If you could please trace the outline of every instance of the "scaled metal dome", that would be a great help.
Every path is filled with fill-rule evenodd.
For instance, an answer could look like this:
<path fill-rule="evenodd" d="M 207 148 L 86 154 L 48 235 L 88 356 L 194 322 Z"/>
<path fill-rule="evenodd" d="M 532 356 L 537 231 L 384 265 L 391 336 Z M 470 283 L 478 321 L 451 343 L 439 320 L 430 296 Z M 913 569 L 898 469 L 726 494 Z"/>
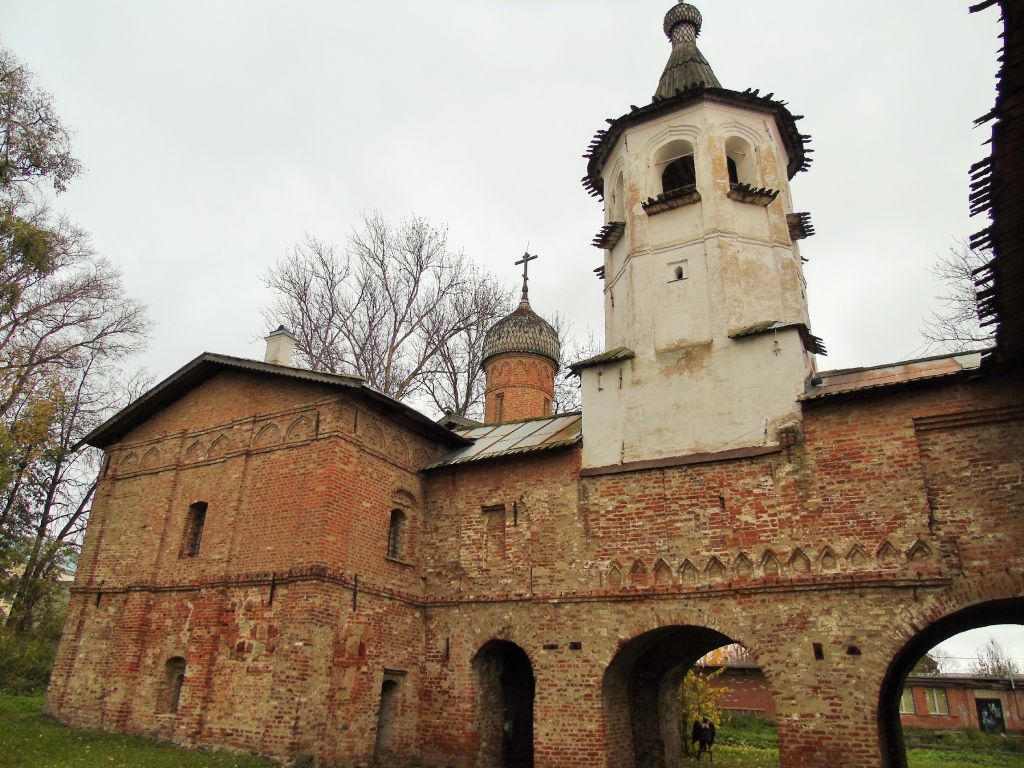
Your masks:
<path fill-rule="evenodd" d="M 524 353 L 540 355 L 553 361 L 557 368 L 560 358 L 560 346 L 557 332 L 551 325 L 533 311 L 524 296 L 517 309 L 491 327 L 485 335 L 483 346 L 483 363 L 497 355 L 507 353 Z"/>

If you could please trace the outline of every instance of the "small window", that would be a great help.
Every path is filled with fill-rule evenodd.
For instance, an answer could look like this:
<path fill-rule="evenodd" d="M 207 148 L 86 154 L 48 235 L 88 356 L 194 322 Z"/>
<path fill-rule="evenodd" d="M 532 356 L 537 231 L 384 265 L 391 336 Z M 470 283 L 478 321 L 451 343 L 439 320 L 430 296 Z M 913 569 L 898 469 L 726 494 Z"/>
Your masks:
<path fill-rule="evenodd" d="M 388 531 L 387 552 L 387 557 L 393 559 L 399 559 L 403 553 L 404 540 L 405 536 L 406 515 L 400 510 L 396 509 L 391 511 Z"/>
<path fill-rule="evenodd" d="M 931 715 L 948 715 L 949 713 L 947 694 L 945 689 L 939 688 L 925 688 L 928 713 Z"/>
<path fill-rule="evenodd" d="M 543 405 L 543 415 L 547 416 L 551 416 L 551 402 L 549 398 L 544 398 Z"/>
<path fill-rule="evenodd" d="M 186 663 L 184 658 L 178 657 L 173 657 L 165 664 L 163 685 L 160 694 L 160 700 L 157 706 L 161 712 L 175 714 L 178 710 L 185 677 Z"/>
<path fill-rule="evenodd" d="M 687 277 L 687 263 L 685 261 L 674 264 L 669 264 L 670 274 L 670 282 L 673 281 L 685 280 Z"/>
<path fill-rule="evenodd" d="M 915 714 L 913 692 L 911 688 L 904 688 L 901 697 L 899 711 L 902 714 Z"/>
<path fill-rule="evenodd" d="M 504 419 L 504 393 L 497 393 L 495 397 L 496 399 L 496 416 L 495 421 L 500 422 Z"/>
<path fill-rule="evenodd" d="M 189 506 L 188 519 L 182 549 L 182 557 L 196 557 L 200 549 L 208 504 L 204 502 L 197 502 Z"/>

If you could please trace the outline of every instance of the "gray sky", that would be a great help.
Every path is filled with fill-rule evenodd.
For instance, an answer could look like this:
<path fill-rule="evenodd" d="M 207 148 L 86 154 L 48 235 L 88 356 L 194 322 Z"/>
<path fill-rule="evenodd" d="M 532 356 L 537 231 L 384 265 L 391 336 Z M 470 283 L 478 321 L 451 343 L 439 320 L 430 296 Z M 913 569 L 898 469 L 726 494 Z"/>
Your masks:
<path fill-rule="evenodd" d="M 393 219 L 413 213 L 450 225 L 450 242 L 512 283 L 517 259 L 527 245 L 543 257 L 531 272 L 531 300 L 540 313 L 562 312 L 580 329 L 602 335 L 601 282 L 590 272 L 602 259 L 589 242 L 602 222 L 601 206 L 580 187 L 587 141 L 605 120 L 649 101 L 670 50 L 660 25 L 671 0 L 564 2 L 472 0 L 391 3 L 242 0 L 110 1 L 84 0 L 0 0 L 0 42 L 26 61 L 76 134 L 75 149 L 87 170 L 59 200 L 59 207 L 93 235 L 94 245 L 122 269 L 129 291 L 148 304 L 156 326 L 143 363 L 155 378 L 164 377 L 204 350 L 262 358 L 260 307 L 270 299 L 260 279 L 270 265 L 306 233 L 342 243 L 362 209 L 377 208 Z M 849 2 L 709 0 L 698 4 L 706 20 L 699 44 L 725 87 L 775 92 L 806 118 L 800 128 L 814 137 L 815 164 L 792 183 L 795 206 L 811 212 L 818 234 L 803 243 L 813 328 L 831 350 L 820 369 L 882 363 L 922 354 L 921 324 L 938 290 L 927 270 L 935 257 L 985 224 L 967 217 L 968 165 L 984 157 L 988 128 L 974 129 L 971 122 L 993 105 L 999 14 L 967 14 L 967 0 L 864 0 Z"/>

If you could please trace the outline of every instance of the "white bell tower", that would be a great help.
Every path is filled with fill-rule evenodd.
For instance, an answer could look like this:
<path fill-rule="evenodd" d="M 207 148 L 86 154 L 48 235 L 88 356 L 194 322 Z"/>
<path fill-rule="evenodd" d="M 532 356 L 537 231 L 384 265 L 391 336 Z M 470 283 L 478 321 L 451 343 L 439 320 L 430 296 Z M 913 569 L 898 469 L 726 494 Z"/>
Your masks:
<path fill-rule="evenodd" d="M 716 454 L 770 447 L 778 443 L 780 430 L 800 420 L 798 399 L 814 372 L 814 353 L 825 353 L 820 341 L 810 333 L 804 279 L 796 241 L 813 233 L 807 214 L 794 212 L 788 180 L 809 164 L 805 142 L 785 104 L 754 92 L 723 89 L 696 45 L 702 19 L 696 7 L 681 1 L 665 17 L 665 31 L 674 47 L 653 101 L 614 120 L 591 143 L 585 187 L 605 200 L 605 223 L 593 243 L 604 251 L 604 265 L 595 270 L 604 281 L 605 353 L 571 367 L 583 378 L 584 468 L 599 468 L 638 462 L 669 463 L 699 454 Z"/>

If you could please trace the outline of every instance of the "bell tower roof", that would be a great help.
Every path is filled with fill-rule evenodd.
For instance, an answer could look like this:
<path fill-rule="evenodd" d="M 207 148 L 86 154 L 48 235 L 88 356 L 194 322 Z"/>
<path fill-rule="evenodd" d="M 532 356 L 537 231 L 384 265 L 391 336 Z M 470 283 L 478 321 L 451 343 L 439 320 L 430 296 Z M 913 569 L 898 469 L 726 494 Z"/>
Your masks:
<path fill-rule="evenodd" d="M 696 46 L 696 39 L 700 33 L 702 22 L 702 17 L 698 9 L 684 0 L 680 1 L 666 13 L 663 26 L 664 32 L 672 44 L 672 51 L 662 75 L 654 99 L 662 99 L 672 97 L 678 92 L 698 88 L 720 88 L 721 85 L 708 62 Z"/>
<path fill-rule="evenodd" d="M 644 106 L 631 105 L 628 113 L 606 120 L 608 127 L 597 131 L 591 140 L 584 157 L 588 162 L 587 173 L 581 180 L 585 190 L 592 196 L 604 198 L 603 168 L 624 132 L 634 127 L 704 102 L 716 103 L 762 113 L 773 118 L 780 132 L 787 158 L 787 174 L 789 178 L 809 167 L 813 150 L 809 148 L 810 136 L 801 133 L 796 124 L 803 116 L 791 114 L 785 101 L 775 98 L 774 92 L 762 96 L 757 89 L 746 89 L 741 92 L 722 87 L 707 61 L 696 46 L 696 39 L 701 30 L 702 18 L 699 9 L 683 0 L 679 0 L 666 14 L 662 29 L 674 46 L 651 102 Z"/>

